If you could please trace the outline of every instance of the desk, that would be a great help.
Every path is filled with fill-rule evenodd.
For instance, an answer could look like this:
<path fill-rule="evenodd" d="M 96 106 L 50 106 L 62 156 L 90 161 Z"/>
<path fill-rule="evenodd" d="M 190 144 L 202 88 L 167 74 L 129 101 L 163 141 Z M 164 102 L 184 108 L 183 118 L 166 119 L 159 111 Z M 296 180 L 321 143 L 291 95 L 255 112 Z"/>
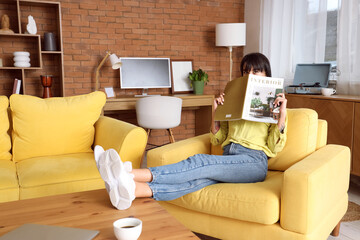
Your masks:
<path fill-rule="evenodd" d="M 184 94 L 176 94 L 172 96 L 181 98 L 183 100 L 182 107 L 191 110 L 195 110 L 195 135 L 198 135 L 206 133 L 210 131 L 212 116 L 213 107 L 214 95 L 206 95 Z M 126 96 L 117 96 L 119 97 L 107 99 L 106 103 L 103 110 L 104 114 L 124 110 L 135 110 L 136 101 L 140 97 Z"/>

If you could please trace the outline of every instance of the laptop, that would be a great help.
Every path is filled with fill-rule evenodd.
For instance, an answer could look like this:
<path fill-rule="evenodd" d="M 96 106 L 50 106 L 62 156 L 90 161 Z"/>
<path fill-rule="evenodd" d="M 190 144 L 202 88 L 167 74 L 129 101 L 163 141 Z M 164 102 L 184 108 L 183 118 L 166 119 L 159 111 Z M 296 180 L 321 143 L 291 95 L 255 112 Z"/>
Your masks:
<path fill-rule="evenodd" d="M 25 224 L 4 235 L 0 237 L 0 240 L 90 240 L 94 238 L 100 231 L 83 229 L 65 227 L 44 225 L 34 224 Z"/>

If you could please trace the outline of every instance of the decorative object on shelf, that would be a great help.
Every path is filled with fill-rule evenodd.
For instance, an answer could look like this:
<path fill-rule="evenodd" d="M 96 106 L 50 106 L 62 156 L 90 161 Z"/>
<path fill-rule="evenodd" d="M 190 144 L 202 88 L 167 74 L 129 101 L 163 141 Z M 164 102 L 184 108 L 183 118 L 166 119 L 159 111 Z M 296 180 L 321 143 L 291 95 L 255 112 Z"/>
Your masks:
<path fill-rule="evenodd" d="M 22 81 L 18 79 L 15 78 L 13 88 L 13 92 L 11 93 L 15 94 L 19 94 L 20 93 L 21 83 Z"/>
<path fill-rule="evenodd" d="M 22 51 L 18 51 L 13 53 L 14 57 L 13 59 L 14 61 L 14 66 L 17 67 L 29 67 L 31 66 L 30 61 L 30 54 L 31 53 Z"/>
<path fill-rule="evenodd" d="M 42 85 L 44 88 L 43 94 L 43 98 L 48 98 L 52 97 L 51 90 L 51 88 L 53 77 L 52 75 L 42 75 L 40 76 Z"/>
<path fill-rule="evenodd" d="M 40 75 L 50 74 L 54 76 L 54 82 L 51 90 L 54 97 L 62 97 L 66 95 L 65 86 L 64 55 L 62 38 L 62 14 L 61 1 L 21 0 L 0 0 L 0 30 L 4 25 L 13 30 L 14 34 L 0 32 L 0 56 L 3 60 L 3 67 L 0 67 L 0 94 L 10 96 L 15 78 L 21 79 L 21 94 L 28 95 L 38 95 L 42 96 L 43 89 L 39 80 Z M 14 66 L 13 56 L 14 51 L 25 51 L 30 52 L 30 68 L 28 60 L 26 65 L 21 65 Z M 44 51 L 44 32 L 50 32 L 54 33 L 57 51 Z M 35 35 L 31 34 L 25 34 L 30 14 L 36 22 L 37 32 Z M 34 88 L 34 76 L 38 82 Z M 30 19 L 29 27 L 33 24 Z M 9 15 L 4 18 L 4 14 Z"/>
<path fill-rule="evenodd" d="M 116 54 L 113 53 L 113 54 L 109 51 L 107 51 L 107 53 L 98 66 L 96 72 L 96 77 L 95 90 L 96 92 L 99 88 L 99 73 L 102 66 L 105 62 L 105 61 L 110 55 L 110 59 L 112 66 L 112 68 L 115 70 L 120 68 L 122 64 L 120 60 L 121 59 L 117 57 Z"/>
<path fill-rule="evenodd" d="M 1 57 L 0 60 L 0 67 L 3 67 L 3 62 Z"/>
<path fill-rule="evenodd" d="M 192 60 L 171 60 L 172 83 L 172 93 L 189 93 L 193 91 L 193 89 L 190 82 L 188 78 L 189 74 L 189 72 L 192 72 Z"/>
<path fill-rule="evenodd" d="M 36 23 L 34 19 L 30 14 L 28 17 L 28 23 L 26 29 L 28 30 L 24 33 L 30 34 L 34 34 L 34 36 L 37 32 L 37 30 Z"/>
<path fill-rule="evenodd" d="M 44 50 L 47 51 L 55 51 L 57 50 L 55 37 L 53 33 L 51 32 L 45 32 L 44 35 Z"/>
<path fill-rule="evenodd" d="M 14 31 L 10 29 L 10 23 L 8 15 L 4 14 L 1 19 L 1 25 L 0 34 L 14 34 Z"/>
<path fill-rule="evenodd" d="M 199 95 L 203 94 L 204 85 L 209 81 L 208 78 L 208 74 L 201 69 L 200 68 L 197 70 L 192 71 L 194 72 L 189 72 L 189 78 L 195 94 Z"/>
<path fill-rule="evenodd" d="M 245 46 L 246 42 L 246 24 L 244 23 L 223 23 L 221 24 L 216 24 L 216 46 L 224 46 L 229 48 L 230 58 L 230 74 L 229 79 L 231 82 L 232 78 L 232 67 L 233 63 L 232 58 L 232 47 L 241 46 Z"/>

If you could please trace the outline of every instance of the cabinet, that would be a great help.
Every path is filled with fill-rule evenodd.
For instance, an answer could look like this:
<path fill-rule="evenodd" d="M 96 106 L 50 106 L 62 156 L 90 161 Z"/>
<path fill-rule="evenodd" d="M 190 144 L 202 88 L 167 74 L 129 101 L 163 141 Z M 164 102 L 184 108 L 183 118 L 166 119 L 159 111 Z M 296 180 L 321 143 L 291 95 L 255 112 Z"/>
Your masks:
<path fill-rule="evenodd" d="M 353 146 L 354 146 L 352 150 L 353 158 L 352 170 L 356 175 L 360 176 L 360 103 L 356 103 L 355 106 L 355 113 L 354 136 Z"/>
<path fill-rule="evenodd" d="M 325 119 L 328 123 L 328 137 L 327 142 L 330 144 L 338 144 L 347 146 L 351 149 L 352 157 L 351 173 L 360 177 L 360 151 L 359 147 L 360 141 L 360 96 L 336 95 L 330 96 L 328 97 L 316 95 L 305 95 L 287 94 L 286 97 L 288 100 L 288 108 L 308 108 L 313 109 L 318 112 L 319 119 Z"/>
<path fill-rule="evenodd" d="M 31 0 L 1 0 L 0 5 L 0 17 L 5 14 L 9 16 L 10 25 L 10 29 L 14 31 L 14 34 L 0 34 L 0 57 L 4 65 L 0 69 L 0 95 L 5 95 L 10 96 L 12 93 L 14 78 L 22 79 L 21 93 L 29 95 L 42 96 L 43 90 L 40 80 L 40 75 L 53 75 L 53 81 L 51 89 L 53 96 L 64 96 L 64 78 L 63 55 L 61 20 L 61 10 L 60 3 Z M 16 51 L 25 51 L 30 52 L 30 67 L 14 67 L 13 54 Z M 56 51 L 44 51 L 43 46 L 44 32 L 51 32 L 55 35 L 56 45 L 57 47 Z M 36 23 L 37 29 L 37 34 L 35 35 L 25 33 L 29 15 L 32 15 Z"/>

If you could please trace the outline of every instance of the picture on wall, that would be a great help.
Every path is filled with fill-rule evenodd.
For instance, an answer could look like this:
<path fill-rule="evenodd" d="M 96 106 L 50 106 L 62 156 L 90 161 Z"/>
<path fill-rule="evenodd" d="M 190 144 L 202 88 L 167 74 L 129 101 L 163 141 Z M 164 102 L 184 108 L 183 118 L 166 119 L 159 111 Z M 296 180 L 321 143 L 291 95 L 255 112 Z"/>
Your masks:
<path fill-rule="evenodd" d="M 190 81 L 188 77 L 189 76 L 189 72 L 192 72 L 192 60 L 171 60 L 172 83 L 172 92 L 173 94 L 178 93 L 190 93 L 194 90 L 192 89 Z"/>

